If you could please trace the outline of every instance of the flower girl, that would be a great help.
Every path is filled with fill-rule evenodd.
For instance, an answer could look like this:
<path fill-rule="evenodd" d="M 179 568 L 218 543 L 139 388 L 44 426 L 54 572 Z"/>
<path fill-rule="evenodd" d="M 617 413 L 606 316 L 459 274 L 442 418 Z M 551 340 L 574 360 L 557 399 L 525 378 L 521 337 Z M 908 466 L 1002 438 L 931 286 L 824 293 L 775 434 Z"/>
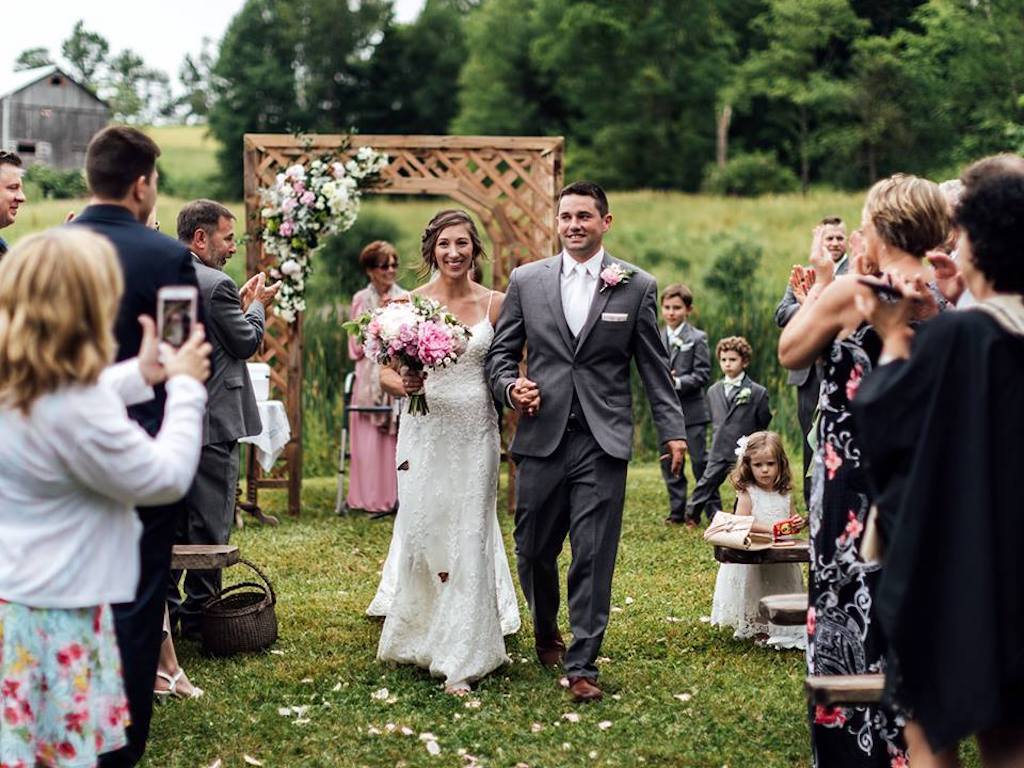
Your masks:
<path fill-rule="evenodd" d="M 804 627 L 783 627 L 770 625 L 759 615 L 759 600 L 768 595 L 800 592 L 804 589 L 799 565 L 795 563 L 750 565 L 722 563 L 717 576 L 711 616 L 712 625 L 734 627 L 734 638 L 755 638 L 777 648 L 806 648 L 806 632 Z M 736 515 L 754 515 L 752 530 L 775 535 L 781 530 L 799 530 L 804 524 L 803 518 L 795 517 L 795 507 L 790 495 L 792 480 L 788 462 L 779 434 L 768 431 L 760 431 L 739 440 L 736 452 L 739 458 L 729 478 L 737 491 Z"/>

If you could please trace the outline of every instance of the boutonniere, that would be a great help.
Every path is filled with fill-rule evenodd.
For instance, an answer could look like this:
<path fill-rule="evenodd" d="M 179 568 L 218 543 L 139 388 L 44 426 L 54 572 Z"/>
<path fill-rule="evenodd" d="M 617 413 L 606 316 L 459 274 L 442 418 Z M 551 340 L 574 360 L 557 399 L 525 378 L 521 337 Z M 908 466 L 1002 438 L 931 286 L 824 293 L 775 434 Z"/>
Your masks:
<path fill-rule="evenodd" d="M 738 393 L 734 403 L 739 404 L 744 404 L 749 402 L 752 396 L 752 392 L 750 387 L 743 387 Z"/>
<path fill-rule="evenodd" d="M 684 347 L 684 343 L 679 336 L 670 336 L 670 348 L 675 349 L 680 349 L 680 350 Z"/>
<path fill-rule="evenodd" d="M 599 276 L 602 281 L 602 285 L 599 292 L 603 292 L 608 288 L 613 288 L 621 284 L 627 284 L 636 271 L 631 269 L 626 269 L 616 263 L 612 263 L 601 271 Z"/>

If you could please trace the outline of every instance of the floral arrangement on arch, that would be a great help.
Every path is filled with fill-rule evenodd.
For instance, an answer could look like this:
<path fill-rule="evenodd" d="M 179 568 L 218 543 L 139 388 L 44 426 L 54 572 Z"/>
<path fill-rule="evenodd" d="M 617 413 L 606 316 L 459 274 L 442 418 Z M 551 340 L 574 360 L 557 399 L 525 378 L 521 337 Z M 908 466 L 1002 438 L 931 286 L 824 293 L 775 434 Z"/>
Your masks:
<path fill-rule="evenodd" d="M 305 311 L 305 287 L 311 268 L 311 256 L 327 236 L 348 230 L 357 219 L 362 191 L 372 186 L 389 160 L 388 156 L 369 147 L 360 147 L 350 159 L 343 161 L 334 156 L 324 155 L 304 164 L 295 164 L 278 174 L 272 186 L 259 189 L 263 227 L 261 236 L 265 253 L 277 258 L 277 265 L 270 269 L 270 276 L 282 283 L 274 307 L 275 313 L 287 322 L 294 322 L 300 312 Z"/>

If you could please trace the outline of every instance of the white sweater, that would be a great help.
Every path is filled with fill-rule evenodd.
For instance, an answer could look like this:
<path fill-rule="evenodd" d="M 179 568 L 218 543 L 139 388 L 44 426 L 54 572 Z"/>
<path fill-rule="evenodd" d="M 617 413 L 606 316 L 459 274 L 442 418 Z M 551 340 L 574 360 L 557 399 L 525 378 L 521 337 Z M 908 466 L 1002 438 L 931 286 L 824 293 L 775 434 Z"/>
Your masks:
<path fill-rule="evenodd" d="M 27 416 L 14 409 L 0 407 L 0 599 L 39 608 L 70 608 L 133 601 L 139 574 L 138 540 L 142 529 L 133 507 L 173 503 L 187 493 L 197 469 L 207 388 L 191 377 L 177 376 L 168 381 L 166 411 L 161 431 L 153 438 L 127 416 L 126 406 L 152 396 L 133 360 L 111 368 L 95 386 L 70 386 L 37 399 Z"/>

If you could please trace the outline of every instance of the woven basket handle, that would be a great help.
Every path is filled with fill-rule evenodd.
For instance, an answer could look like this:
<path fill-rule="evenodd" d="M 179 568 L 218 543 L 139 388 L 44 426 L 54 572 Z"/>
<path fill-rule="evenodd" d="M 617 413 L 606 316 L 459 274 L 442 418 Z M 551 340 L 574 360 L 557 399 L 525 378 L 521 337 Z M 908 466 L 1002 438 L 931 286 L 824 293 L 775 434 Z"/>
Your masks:
<path fill-rule="evenodd" d="M 276 604 L 276 594 L 273 585 L 269 579 L 260 569 L 255 563 L 244 558 L 240 558 L 239 562 L 251 568 L 262 580 L 268 589 L 272 604 Z"/>

